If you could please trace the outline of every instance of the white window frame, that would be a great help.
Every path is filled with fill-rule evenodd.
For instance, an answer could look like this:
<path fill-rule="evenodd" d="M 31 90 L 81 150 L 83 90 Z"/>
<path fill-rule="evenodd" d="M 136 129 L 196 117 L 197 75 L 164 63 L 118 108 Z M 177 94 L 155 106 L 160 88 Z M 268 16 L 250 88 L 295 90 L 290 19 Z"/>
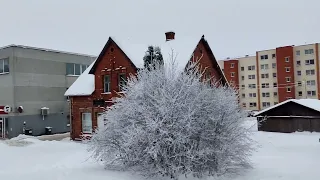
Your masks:
<path fill-rule="evenodd" d="M 297 76 L 301 76 L 302 74 L 302 72 L 301 71 L 297 71 Z"/>
<path fill-rule="evenodd" d="M 0 76 L 2 74 L 8 74 L 10 71 L 9 62 L 9 58 L 2 58 L 4 59 L 0 59 L 0 65 L 2 69 L 1 68 L 2 72 L 0 72 Z M 5 63 L 7 67 L 6 69 L 5 67 Z"/>
<path fill-rule="evenodd" d="M 303 96 L 303 92 L 302 91 L 298 91 L 298 95 L 299 97 Z"/>
<path fill-rule="evenodd" d="M 118 87 L 119 91 L 119 92 L 123 92 L 124 90 L 121 88 L 126 85 L 127 79 L 127 77 L 125 73 L 120 73 L 118 76 L 118 85 L 119 89 Z M 121 81 L 121 76 L 123 75 L 125 79 L 122 79 Z M 209 76 L 210 78 L 210 75 Z"/>
<path fill-rule="evenodd" d="M 103 93 L 111 93 L 111 76 L 109 75 L 104 75 L 103 78 L 103 84 L 104 90 L 103 88 Z M 106 77 L 109 77 L 108 89 L 107 90 L 106 83 Z"/>
<path fill-rule="evenodd" d="M 231 72 L 230 75 L 231 77 L 235 77 L 235 72 Z"/>
<path fill-rule="evenodd" d="M 230 68 L 234 68 L 234 63 L 231 63 L 230 66 Z"/>
<path fill-rule="evenodd" d="M 300 50 L 297 50 L 296 53 L 297 56 L 300 56 Z"/>
<path fill-rule="evenodd" d="M 291 82 L 291 77 L 286 77 L 286 82 Z"/>
<path fill-rule="evenodd" d="M 85 112 L 81 114 L 81 118 L 82 122 L 81 120 L 82 126 L 82 133 L 88 134 L 92 134 L 93 130 L 92 119 L 92 114 L 90 113 Z M 91 119 L 86 119 L 85 117 L 89 118 Z M 88 121 L 90 122 L 85 122 Z"/>
<path fill-rule="evenodd" d="M 313 69 L 309 70 L 306 70 L 306 75 L 310 76 L 315 75 L 315 70 Z M 309 72 L 309 73 L 308 74 L 308 72 Z M 312 72 L 313 72 L 313 73 L 312 74 Z"/>
<path fill-rule="evenodd" d="M 287 92 L 291 92 L 291 87 L 287 87 L 286 90 L 287 88 Z"/>
<path fill-rule="evenodd" d="M 314 65 L 315 63 L 314 59 L 307 59 L 309 60 L 305 60 L 305 65 Z M 314 63 L 311 63 L 312 62 Z"/>
<path fill-rule="evenodd" d="M 288 72 L 290 72 L 290 67 L 285 67 L 285 71 Z"/>
<path fill-rule="evenodd" d="M 79 76 L 90 66 L 88 65 L 73 63 L 66 63 L 66 75 L 69 76 Z M 72 74 L 68 74 L 67 69 L 68 65 L 72 65 L 73 67 L 73 72 Z M 80 74 L 76 74 L 76 65 L 80 67 Z"/>
<path fill-rule="evenodd" d="M 285 62 L 290 62 L 290 57 L 285 57 Z"/>

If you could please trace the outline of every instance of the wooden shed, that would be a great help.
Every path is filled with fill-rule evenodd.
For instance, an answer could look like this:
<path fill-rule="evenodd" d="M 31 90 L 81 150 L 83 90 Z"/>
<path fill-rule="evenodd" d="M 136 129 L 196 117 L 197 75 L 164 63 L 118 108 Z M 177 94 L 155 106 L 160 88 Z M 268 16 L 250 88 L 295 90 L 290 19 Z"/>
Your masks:
<path fill-rule="evenodd" d="M 259 123 L 258 129 L 259 131 L 278 132 L 289 133 L 299 131 L 320 132 L 320 100 L 314 99 L 290 99 L 283 102 L 263 110 L 254 115 Z"/>

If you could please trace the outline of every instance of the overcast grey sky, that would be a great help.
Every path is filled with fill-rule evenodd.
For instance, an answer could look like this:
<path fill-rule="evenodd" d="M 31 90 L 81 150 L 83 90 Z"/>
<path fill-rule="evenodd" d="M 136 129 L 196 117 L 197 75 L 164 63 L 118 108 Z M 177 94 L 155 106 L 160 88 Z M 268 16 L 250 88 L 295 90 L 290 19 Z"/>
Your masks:
<path fill-rule="evenodd" d="M 164 36 L 165 31 L 172 30 L 179 34 L 192 36 L 200 33 L 205 35 L 210 44 L 217 59 L 253 54 L 258 50 L 270 49 L 279 46 L 320 42 L 320 0 L 314 0 L 185 0 L 0 0 L 0 46 L 12 44 L 19 44 L 75 52 L 94 55 L 98 55 L 109 36 L 136 38 L 142 42 L 150 39 L 154 36 Z"/>

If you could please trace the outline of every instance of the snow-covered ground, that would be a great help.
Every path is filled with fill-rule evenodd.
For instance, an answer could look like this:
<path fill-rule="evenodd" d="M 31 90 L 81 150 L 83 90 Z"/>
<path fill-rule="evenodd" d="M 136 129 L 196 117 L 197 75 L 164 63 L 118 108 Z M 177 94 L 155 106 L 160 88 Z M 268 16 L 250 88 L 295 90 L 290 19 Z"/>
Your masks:
<path fill-rule="evenodd" d="M 90 179 L 101 180 L 140 180 L 144 178 L 129 173 L 105 171 L 102 166 L 98 164 L 90 158 L 90 154 L 86 153 L 86 148 L 84 144 L 69 141 L 67 138 L 60 141 L 43 141 L 43 138 L 34 138 L 23 136 L 14 139 L 5 141 L 0 141 L 0 179 L 21 180 L 40 180 L 44 179 L 49 180 L 86 180 Z M 320 163 L 320 133 L 301 133 L 285 134 L 277 133 L 257 132 L 254 125 L 254 138 L 257 142 L 259 147 L 252 157 L 254 168 L 234 180 L 298 180 L 302 179 L 313 180 L 320 180 L 320 175 L 319 171 Z M 247 125 L 251 125 L 254 121 L 247 123 Z"/>

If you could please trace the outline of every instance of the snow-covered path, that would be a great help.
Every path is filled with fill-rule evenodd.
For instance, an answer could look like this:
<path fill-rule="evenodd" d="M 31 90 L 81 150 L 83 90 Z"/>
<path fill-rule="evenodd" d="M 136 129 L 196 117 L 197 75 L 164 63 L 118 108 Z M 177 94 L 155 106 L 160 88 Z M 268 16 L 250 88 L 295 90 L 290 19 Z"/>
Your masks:
<path fill-rule="evenodd" d="M 0 179 L 21 180 L 21 179 L 30 180 L 74 180 L 86 180 L 90 179 L 101 180 L 140 180 L 142 177 L 125 173 L 105 171 L 102 166 L 90 159 L 90 154 L 86 153 L 86 148 L 83 144 L 64 140 L 62 141 L 41 141 L 37 139 L 25 139 L 32 144 L 24 146 L 10 146 L 2 141 L 0 144 L 0 151 L 1 157 L 0 162 Z M 259 148 L 252 158 L 254 164 L 254 168 L 242 176 L 235 179 L 238 180 L 298 180 L 302 179 L 315 180 L 320 180 L 320 175 L 319 171 L 320 163 L 320 133 L 299 133 L 289 134 L 258 132 L 254 132 L 254 139 L 260 144 Z"/>

